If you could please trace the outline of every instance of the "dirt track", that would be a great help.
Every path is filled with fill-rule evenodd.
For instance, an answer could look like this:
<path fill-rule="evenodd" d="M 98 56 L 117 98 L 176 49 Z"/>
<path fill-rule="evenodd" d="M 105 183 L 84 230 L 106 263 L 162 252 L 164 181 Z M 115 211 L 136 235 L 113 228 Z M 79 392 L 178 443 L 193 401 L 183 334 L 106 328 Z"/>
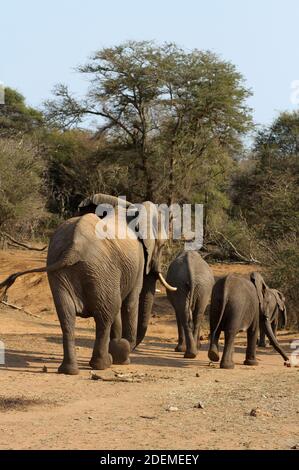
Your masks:
<path fill-rule="evenodd" d="M 176 330 L 173 313 L 163 293 L 157 296 L 153 318 L 145 341 L 132 356 L 130 366 L 113 366 L 110 370 L 99 372 L 102 377 L 113 379 L 118 372 L 118 378 L 132 382 L 95 381 L 90 378 L 91 371 L 88 366 L 94 335 L 93 320 L 77 319 L 77 351 L 81 372 L 79 376 L 57 376 L 56 371 L 62 357 L 61 336 L 45 275 L 35 274 L 18 280 L 10 292 L 9 301 L 22 306 L 40 318 L 33 317 L 4 306 L 0 307 L 0 340 L 5 342 L 6 362 L 0 369 L 0 449 L 288 449 L 299 443 L 299 368 L 284 368 L 282 359 L 269 348 L 258 352 L 259 367 L 249 367 L 242 365 L 245 353 L 245 336 L 238 337 L 235 357 L 236 367 L 232 372 L 208 364 L 206 339 L 196 360 L 185 360 L 182 354 L 174 352 Z M 43 265 L 45 255 L 19 251 L 0 252 L 0 280 L 13 271 Z M 229 271 L 244 273 L 253 269 L 243 265 L 215 265 L 214 275 L 222 275 Z M 297 335 L 281 332 L 278 338 L 286 349 Z M 258 406 L 257 416 L 250 416 L 250 411 Z M 195 408 L 200 401 L 204 408 Z"/>

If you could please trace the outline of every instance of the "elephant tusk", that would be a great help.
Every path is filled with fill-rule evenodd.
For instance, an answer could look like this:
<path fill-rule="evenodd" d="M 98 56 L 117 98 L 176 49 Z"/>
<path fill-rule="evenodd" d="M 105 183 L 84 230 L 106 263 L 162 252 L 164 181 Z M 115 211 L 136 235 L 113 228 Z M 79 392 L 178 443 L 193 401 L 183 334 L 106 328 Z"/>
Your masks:
<path fill-rule="evenodd" d="M 177 287 L 174 287 L 168 284 L 166 280 L 164 278 L 161 272 L 158 273 L 159 277 L 159 278 L 161 282 L 164 286 L 167 289 L 171 291 L 177 291 Z"/>

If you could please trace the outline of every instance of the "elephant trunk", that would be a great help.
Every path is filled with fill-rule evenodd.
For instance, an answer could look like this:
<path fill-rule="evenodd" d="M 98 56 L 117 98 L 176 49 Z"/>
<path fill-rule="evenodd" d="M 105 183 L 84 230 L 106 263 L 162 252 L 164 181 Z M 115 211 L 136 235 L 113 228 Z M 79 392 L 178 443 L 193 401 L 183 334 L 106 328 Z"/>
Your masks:
<path fill-rule="evenodd" d="M 272 330 L 270 322 L 268 318 L 265 318 L 264 321 L 265 331 L 270 343 L 279 354 L 283 357 L 285 361 L 289 361 L 289 359 L 283 350 L 280 346 Z"/>
<path fill-rule="evenodd" d="M 136 346 L 137 346 L 141 343 L 145 336 L 150 318 L 152 310 L 154 299 L 156 284 L 157 277 L 154 273 L 150 273 L 144 276 L 144 281 L 142 290 L 140 295 L 139 302 L 138 320 Z"/>

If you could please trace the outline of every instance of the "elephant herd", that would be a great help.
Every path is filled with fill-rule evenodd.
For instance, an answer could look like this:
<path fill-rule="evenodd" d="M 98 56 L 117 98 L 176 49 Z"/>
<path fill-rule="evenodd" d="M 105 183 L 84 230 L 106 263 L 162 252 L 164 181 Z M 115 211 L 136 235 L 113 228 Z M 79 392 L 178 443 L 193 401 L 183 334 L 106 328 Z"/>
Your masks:
<path fill-rule="evenodd" d="M 280 310 L 286 320 L 286 314 L 283 295 L 279 292 L 268 288 L 260 274 L 255 272 L 248 278 L 232 275 L 218 280 L 215 284 L 211 269 L 198 253 L 193 251 L 183 252 L 170 265 L 165 280 L 161 272 L 162 249 L 165 242 L 163 223 L 158 216 L 156 206 L 150 202 L 145 202 L 135 210 L 135 205 L 106 194 L 98 194 L 81 202 L 76 216 L 62 223 L 51 237 L 46 266 L 12 274 L 0 284 L 0 297 L 4 298 L 8 289 L 20 275 L 36 272 L 46 272 L 62 331 L 64 359 L 57 372 L 72 375 L 79 373 L 75 345 L 75 316 L 95 318 L 96 334 L 92 356 L 89 363 L 93 369 L 106 369 L 112 364 L 128 364 L 130 352 L 142 341 L 146 333 L 152 309 L 158 279 L 166 287 L 168 297 L 175 310 L 178 328 L 178 343 L 175 351 L 185 351 L 185 357 L 194 358 L 199 347 L 199 321 L 211 299 L 210 316 L 211 330 L 209 356 L 211 361 L 219 361 L 218 343 L 220 332 L 224 330 L 225 344 L 220 367 L 233 368 L 233 345 L 236 334 L 240 331 L 247 331 L 247 346 L 245 364 L 256 365 L 256 344 L 260 325 L 262 342 L 266 333 L 274 348 L 287 360 L 287 356 L 277 342 L 274 330 Z M 97 207 L 108 208 L 99 214 Z M 109 206 L 115 209 L 109 213 Z M 125 232 L 125 236 L 118 235 Z"/>
<path fill-rule="evenodd" d="M 247 344 L 245 365 L 257 365 L 256 354 L 256 348 L 259 330 L 260 334 L 259 346 L 265 346 L 265 334 L 270 342 L 287 362 L 288 358 L 278 343 L 275 334 L 280 316 L 282 320 L 282 326 L 286 325 L 286 313 L 285 300 L 282 293 L 268 287 L 260 273 L 254 272 L 248 277 L 232 274 L 223 277 L 214 282 L 213 274 L 208 264 L 201 258 L 200 254 L 194 251 L 187 251 L 182 253 L 170 264 L 167 275 L 167 281 L 177 286 L 177 291 L 168 291 L 167 296 L 175 310 L 178 329 L 178 342 L 175 351 L 185 351 L 185 358 L 195 358 L 200 345 L 199 336 L 199 322 L 210 301 L 210 343 L 208 355 L 210 360 L 214 362 L 219 362 L 219 352 L 218 343 L 221 332 L 224 331 L 225 342 L 220 367 L 229 369 L 234 367 L 233 354 L 235 336 L 241 331 L 247 332 Z"/>

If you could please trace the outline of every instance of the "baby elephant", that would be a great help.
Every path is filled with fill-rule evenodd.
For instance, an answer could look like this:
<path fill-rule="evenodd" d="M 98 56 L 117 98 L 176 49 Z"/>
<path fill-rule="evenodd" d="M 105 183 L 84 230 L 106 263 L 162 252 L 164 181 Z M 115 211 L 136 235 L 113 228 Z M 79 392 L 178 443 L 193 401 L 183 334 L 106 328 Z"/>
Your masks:
<path fill-rule="evenodd" d="M 281 355 L 288 362 L 288 358 L 278 343 L 271 327 L 271 317 L 272 293 L 259 273 L 255 272 L 251 274 L 249 279 L 244 277 L 232 274 L 220 279 L 216 282 L 212 293 L 210 317 L 210 329 L 211 333 L 210 346 L 208 355 L 210 360 L 215 362 L 219 361 L 218 342 L 221 331 L 224 331 L 225 341 L 224 349 L 220 365 L 221 368 L 230 369 L 234 368 L 233 356 L 235 335 L 241 331 L 247 331 L 247 341 L 246 358 L 243 364 L 253 366 L 258 364 L 256 358 L 256 346 L 260 321 L 271 344 Z"/>
<path fill-rule="evenodd" d="M 278 290 L 274 289 L 270 289 L 269 304 L 269 309 L 270 313 L 269 318 L 271 325 L 272 330 L 275 336 L 277 331 L 278 327 L 285 328 L 287 324 L 287 315 L 284 295 Z M 260 323 L 260 328 L 258 344 L 259 347 L 266 347 L 266 335 L 265 330 L 262 323 Z"/>
<path fill-rule="evenodd" d="M 204 314 L 206 308 L 210 301 L 212 289 L 214 284 L 214 277 L 212 271 L 207 263 L 202 258 L 199 253 L 192 251 L 184 251 L 173 260 L 169 267 L 167 275 L 167 282 L 172 283 L 177 287 L 177 291 L 173 292 L 167 291 L 167 297 L 175 310 L 178 330 L 178 343 L 174 351 L 185 351 L 184 357 L 189 358 L 195 358 L 200 347 L 199 334 L 199 326 L 200 316 Z"/>

